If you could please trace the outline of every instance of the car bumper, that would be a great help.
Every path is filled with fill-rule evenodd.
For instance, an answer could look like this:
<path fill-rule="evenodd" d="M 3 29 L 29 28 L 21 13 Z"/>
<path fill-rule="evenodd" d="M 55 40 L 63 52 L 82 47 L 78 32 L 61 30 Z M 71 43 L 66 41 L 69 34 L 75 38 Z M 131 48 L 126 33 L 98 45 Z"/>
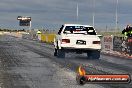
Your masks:
<path fill-rule="evenodd" d="M 60 49 L 62 49 L 66 52 L 82 52 L 95 51 L 93 50 L 97 51 L 101 51 L 101 49 L 88 48 L 79 48 L 67 47 L 63 47 Z"/>

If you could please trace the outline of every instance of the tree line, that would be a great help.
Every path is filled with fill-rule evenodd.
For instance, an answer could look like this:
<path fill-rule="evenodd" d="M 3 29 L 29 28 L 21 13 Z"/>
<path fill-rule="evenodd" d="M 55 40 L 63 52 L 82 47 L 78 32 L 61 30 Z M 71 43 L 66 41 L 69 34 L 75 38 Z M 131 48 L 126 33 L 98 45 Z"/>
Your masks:
<path fill-rule="evenodd" d="M 0 31 L 9 32 L 25 32 L 25 29 L 15 30 L 17 29 L 1 29 L 0 27 Z"/>

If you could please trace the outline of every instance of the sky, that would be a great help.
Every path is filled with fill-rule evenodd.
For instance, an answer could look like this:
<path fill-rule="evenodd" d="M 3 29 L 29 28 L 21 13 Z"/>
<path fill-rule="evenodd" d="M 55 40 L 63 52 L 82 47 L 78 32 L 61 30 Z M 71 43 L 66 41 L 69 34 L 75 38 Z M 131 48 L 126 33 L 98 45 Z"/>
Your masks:
<path fill-rule="evenodd" d="M 55 29 L 53 30 L 59 29 L 60 25 L 67 23 L 75 23 L 92 25 L 93 21 L 93 11 L 95 14 L 95 23 L 94 27 L 99 30 L 106 30 L 104 29 L 110 30 L 115 28 L 116 26 L 116 6 L 117 6 L 118 26 L 122 31 L 127 24 L 132 24 L 132 0 L 118 0 L 118 5 L 116 4 L 117 0 L 95 0 L 95 8 L 93 8 L 93 0 L 0 0 L 0 27 L 3 28 L 20 29 L 25 28 L 29 28 L 27 27 L 23 27 L 19 26 L 19 22 L 17 19 L 18 16 L 30 16 L 32 19 L 32 28 L 38 29 L 42 28 L 51 30 Z M 78 21 L 77 18 L 77 2 L 78 4 Z"/>

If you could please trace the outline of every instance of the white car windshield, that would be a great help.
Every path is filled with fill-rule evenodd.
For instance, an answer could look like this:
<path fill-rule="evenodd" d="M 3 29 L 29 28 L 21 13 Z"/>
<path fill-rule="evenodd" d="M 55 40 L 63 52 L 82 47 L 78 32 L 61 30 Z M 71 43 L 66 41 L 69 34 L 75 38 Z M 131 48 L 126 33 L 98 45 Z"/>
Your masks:
<path fill-rule="evenodd" d="M 79 26 L 66 26 L 64 32 L 64 33 L 69 34 L 85 34 L 92 35 L 96 35 L 96 33 L 93 27 L 89 27 Z"/>

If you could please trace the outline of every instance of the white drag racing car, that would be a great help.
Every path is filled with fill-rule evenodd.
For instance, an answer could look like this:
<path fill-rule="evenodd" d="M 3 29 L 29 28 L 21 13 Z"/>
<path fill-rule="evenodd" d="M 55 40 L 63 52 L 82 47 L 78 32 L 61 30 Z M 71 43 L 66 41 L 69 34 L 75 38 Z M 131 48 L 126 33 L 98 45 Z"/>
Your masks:
<path fill-rule="evenodd" d="M 65 53 L 72 52 L 76 52 L 77 54 L 86 53 L 88 58 L 99 59 L 100 57 L 101 44 L 100 39 L 95 30 L 92 26 L 87 25 L 75 24 L 64 24 L 60 29 L 54 40 L 54 48 L 55 48 L 54 52 L 54 56 L 57 56 L 59 58 L 65 58 Z"/>

